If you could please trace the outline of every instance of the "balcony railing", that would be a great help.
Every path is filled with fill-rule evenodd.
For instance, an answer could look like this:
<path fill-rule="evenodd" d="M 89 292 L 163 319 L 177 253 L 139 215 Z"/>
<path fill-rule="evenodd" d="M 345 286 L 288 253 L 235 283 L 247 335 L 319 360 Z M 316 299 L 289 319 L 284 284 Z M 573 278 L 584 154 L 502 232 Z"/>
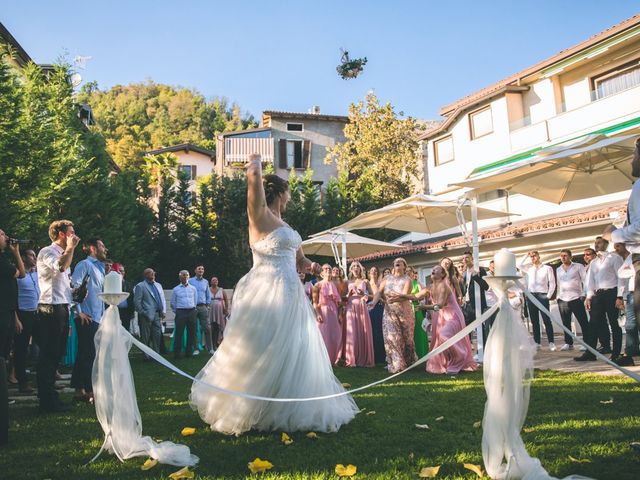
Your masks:
<path fill-rule="evenodd" d="M 274 138 L 248 138 L 244 137 L 238 138 L 230 137 L 224 139 L 224 158 L 225 164 L 244 163 L 248 162 L 250 155 L 254 153 L 260 154 L 263 162 L 273 163 L 274 159 Z"/>

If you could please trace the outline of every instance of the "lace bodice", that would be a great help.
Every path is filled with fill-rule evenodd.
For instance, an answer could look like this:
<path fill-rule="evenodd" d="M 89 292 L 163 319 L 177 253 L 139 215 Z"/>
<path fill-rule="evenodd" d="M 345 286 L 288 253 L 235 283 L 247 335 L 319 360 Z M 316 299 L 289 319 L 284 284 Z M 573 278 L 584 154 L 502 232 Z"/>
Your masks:
<path fill-rule="evenodd" d="M 405 275 L 397 277 L 393 275 L 388 275 L 385 279 L 385 285 L 384 292 L 386 293 L 391 292 L 402 293 L 405 284 L 409 277 Z"/>
<path fill-rule="evenodd" d="M 277 228 L 251 246 L 253 254 L 253 266 L 252 270 L 264 268 L 274 268 L 283 274 L 291 274 L 295 275 L 297 280 L 296 263 L 296 254 L 302 242 L 300 235 L 294 230 L 287 226 L 282 226 Z"/>

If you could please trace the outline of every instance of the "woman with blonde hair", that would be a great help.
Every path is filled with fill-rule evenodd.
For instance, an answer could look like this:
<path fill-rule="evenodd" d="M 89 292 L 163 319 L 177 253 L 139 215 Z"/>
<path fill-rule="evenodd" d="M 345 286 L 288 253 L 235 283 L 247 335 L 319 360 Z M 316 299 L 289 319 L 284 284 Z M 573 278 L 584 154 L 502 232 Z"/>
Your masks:
<path fill-rule="evenodd" d="M 349 277 L 345 310 L 345 326 L 346 334 L 344 338 L 345 364 L 349 367 L 374 367 L 374 355 L 372 331 L 367 302 L 371 289 L 365 277 L 363 266 L 355 260 L 349 268 Z"/>
<path fill-rule="evenodd" d="M 407 262 L 401 257 L 394 260 L 392 273 L 383 279 L 378 290 L 373 299 L 373 305 L 384 296 L 385 304 L 383 316 L 383 333 L 387 358 L 387 369 L 391 374 L 403 370 L 416 361 L 415 347 L 413 337 L 415 320 L 410 301 L 403 297 L 409 296 L 411 289 L 411 280 L 407 274 Z"/>

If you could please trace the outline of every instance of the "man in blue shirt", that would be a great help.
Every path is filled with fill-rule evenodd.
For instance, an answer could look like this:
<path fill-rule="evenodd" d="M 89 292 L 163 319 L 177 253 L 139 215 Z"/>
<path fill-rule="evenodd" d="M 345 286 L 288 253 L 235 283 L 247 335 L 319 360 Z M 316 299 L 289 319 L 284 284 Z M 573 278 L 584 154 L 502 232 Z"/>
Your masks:
<path fill-rule="evenodd" d="M 72 275 L 72 284 L 74 288 L 79 288 L 87 276 L 87 294 L 84 300 L 75 306 L 75 315 L 74 319 L 78 337 L 78 348 L 76 360 L 72 373 L 71 386 L 76 389 L 75 400 L 90 402 L 92 398 L 92 370 L 95 353 L 94 335 L 97 331 L 105 309 L 105 304 L 97 295 L 103 291 L 105 272 L 104 261 L 106 260 L 108 251 L 101 239 L 93 237 L 84 242 L 84 249 L 88 256 L 77 264 Z"/>
<path fill-rule="evenodd" d="M 174 344 L 173 349 L 175 358 L 179 358 L 181 354 L 184 331 L 186 326 L 186 344 L 185 353 L 187 357 L 193 356 L 194 352 L 195 325 L 196 319 L 197 291 L 189 282 L 189 271 L 183 270 L 179 273 L 180 284 L 173 289 L 170 303 L 172 309 L 175 313 Z"/>
<path fill-rule="evenodd" d="M 16 332 L 17 334 L 14 339 L 14 364 L 16 377 L 18 381 L 20 393 L 30 394 L 34 392 L 27 380 L 26 365 L 29 343 L 33 335 L 36 324 L 38 300 L 40 295 L 36 265 L 36 255 L 33 250 L 29 249 L 22 252 L 22 257 L 26 273 L 24 278 L 17 278 L 18 294 L 18 318 L 20 323 L 20 327 Z"/>
<path fill-rule="evenodd" d="M 196 316 L 200 326 L 204 343 L 208 352 L 213 355 L 213 346 L 211 325 L 209 319 L 209 308 L 211 301 L 211 293 L 209 287 L 209 282 L 203 277 L 205 269 L 203 265 L 197 265 L 195 269 L 195 277 L 189 278 L 189 283 L 196 288 L 197 294 Z M 197 337 L 194 341 L 195 349 L 194 354 L 199 351 L 197 349 L 198 344 Z"/>

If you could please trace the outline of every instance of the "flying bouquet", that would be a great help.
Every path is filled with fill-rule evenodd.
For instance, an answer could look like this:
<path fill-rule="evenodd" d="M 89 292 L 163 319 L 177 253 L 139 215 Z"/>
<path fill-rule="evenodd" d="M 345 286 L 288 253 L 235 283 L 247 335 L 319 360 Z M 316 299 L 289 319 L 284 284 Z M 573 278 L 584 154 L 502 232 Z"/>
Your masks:
<path fill-rule="evenodd" d="M 342 55 L 340 65 L 336 69 L 341 78 L 347 80 L 347 79 L 356 78 L 363 70 L 364 65 L 368 62 L 366 57 L 353 59 L 350 59 L 348 51 L 341 49 Z"/>

